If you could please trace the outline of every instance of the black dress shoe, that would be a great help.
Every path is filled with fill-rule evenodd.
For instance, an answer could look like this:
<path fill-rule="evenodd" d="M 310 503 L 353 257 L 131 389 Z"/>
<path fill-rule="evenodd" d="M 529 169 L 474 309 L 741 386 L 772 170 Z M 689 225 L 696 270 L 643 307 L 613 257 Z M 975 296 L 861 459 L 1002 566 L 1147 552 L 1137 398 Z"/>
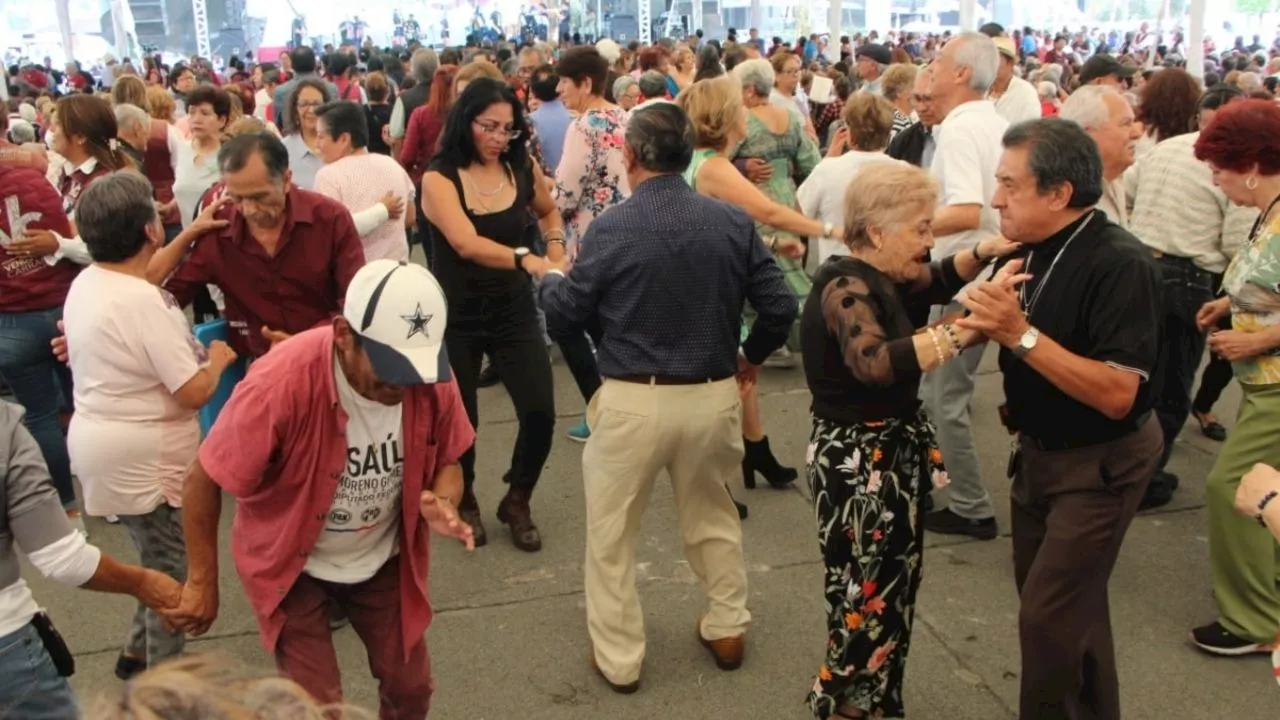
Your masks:
<path fill-rule="evenodd" d="M 924 522 L 925 528 L 929 531 L 942 534 L 955 535 L 963 535 L 982 540 L 994 540 L 998 535 L 998 528 L 995 518 L 970 519 L 959 516 L 949 508 L 926 514 Z"/>
<path fill-rule="evenodd" d="M 120 680 L 127 681 L 147 670 L 147 664 L 144 659 L 132 657 L 122 654 L 118 656 L 115 668 L 115 674 Z"/>
<path fill-rule="evenodd" d="M 1227 429 L 1219 422 L 1215 420 L 1207 422 L 1204 417 L 1198 412 L 1193 411 L 1192 415 L 1198 423 L 1201 431 L 1203 435 L 1215 441 L 1222 442 L 1227 438 Z"/>
<path fill-rule="evenodd" d="M 1173 474 L 1162 470 L 1157 471 L 1149 483 L 1138 509 L 1142 511 L 1158 508 L 1171 503 L 1174 491 L 1179 487 L 1179 478 Z"/>

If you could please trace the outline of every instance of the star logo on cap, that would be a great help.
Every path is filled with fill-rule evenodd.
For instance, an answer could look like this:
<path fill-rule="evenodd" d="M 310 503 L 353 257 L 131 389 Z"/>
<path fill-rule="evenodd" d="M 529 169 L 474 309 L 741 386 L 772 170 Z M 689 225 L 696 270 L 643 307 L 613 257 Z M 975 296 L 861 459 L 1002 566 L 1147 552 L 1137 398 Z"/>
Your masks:
<path fill-rule="evenodd" d="M 433 316 L 433 315 L 423 313 L 420 302 L 418 303 L 413 314 L 409 315 L 399 316 L 409 324 L 409 329 L 406 339 L 409 339 L 418 334 L 428 337 L 427 327 Z"/>

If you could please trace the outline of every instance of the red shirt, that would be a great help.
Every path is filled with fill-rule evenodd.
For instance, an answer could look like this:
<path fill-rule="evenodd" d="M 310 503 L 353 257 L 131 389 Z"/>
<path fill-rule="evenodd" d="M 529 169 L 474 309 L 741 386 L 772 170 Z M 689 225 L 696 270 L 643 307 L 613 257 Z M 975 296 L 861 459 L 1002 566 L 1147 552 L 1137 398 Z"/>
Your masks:
<path fill-rule="evenodd" d="M 262 642 L 273 653 L 286 618 L 278 607 L 301 573 L 324 527 L 347 459 L 346 425 L 349 418 L 340 405 L 335 382 L 335 353 L 332 327 L 325 326 L 294 336 L 251 366 L 248 376 L 238 385 L 200 449 L 199 462 L 217 485 L 237 499 L 232 535 L 232 555 L 246 593 L 260 625 Z M 406 656 L 429 626 L 432 614 L 427 583 L 429 564 L 429 530 L 419 511 L 421 491 L 433 488 L 440 469 L 455 464 L 476 438 L 454 381 L 446 383 L 411 387 L 403 403 L 402 442 L 404 447 L 400 549 L 401 628 Z"/>
<path fill-rule="evenodd" d="M 437 149 L 439 139 L 444 127 L 444 117 L 428 106 L 424 105 L 414 109 L 408 122 L 399 160 L 413 180 L 415 186 L 420 186 L 422 176 Z"/>
<path fill-rule="evenodd" d="M 273 257 L 253 238 L 244 216 L 230 204 L 221 209 L 219 217 L 230 221 L 227 227 L 207 233 L 196 240 L 190 252 L 164 285 L 184 306 L 192 302 L 199 287 L 208 283 L 218 285 L 225 295 L 226 317 L 232 331 L 228 342 L 240 356 L 259 357 L 266 354 L 271 344 L 260 334 L 263 326 L 295 335 L 327 321 L 340 312 L 346 289 L 353 276 L 365 263 L 363 248 L 349 211 L 335 200 L 295 187 L 288 192 L 285 223 Z"/>
<path fill-rule="evenodd" d="M 42 257 L 19 257 L 8 254 L 9 240 L 18 238 L 28 229 L 46 229 L 68 238 L 72 233 L 58 193 L 41 173 L 29 168 L 0 164 L 0 285 L 0 312 L 11 313 L 45 310 L 59 307 L 63 304 L 70 286 L 80 270 L 79 266 L 64 258 L 51 265 Z"/>
<path fill-rule="evenodd" d="M 99 178 L 111 173 L 111 169 L 92 157 L 70 172 L 64 172 L 60 179 L 59 190 L 62 196 L 64 213 L 70 218 L 74 220 L 75 211 L 78 206 L 80 196 L 87 187 Z"/>

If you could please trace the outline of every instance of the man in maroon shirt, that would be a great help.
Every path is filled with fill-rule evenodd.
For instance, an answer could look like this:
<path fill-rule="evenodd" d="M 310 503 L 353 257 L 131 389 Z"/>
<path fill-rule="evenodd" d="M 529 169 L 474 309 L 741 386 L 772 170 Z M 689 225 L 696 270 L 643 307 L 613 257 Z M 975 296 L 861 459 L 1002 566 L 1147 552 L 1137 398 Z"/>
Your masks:
<path fill-rule="evenodd" d="M 425 719 L 432 689 L 425 634 L 432 615 L 428 594 L 429 530 L 475 547 L 471 528 L 459 519 L 455 506 L 464 489 L 459 458 L 475 440 L 443 347 L 447 311 L 443 290 L 426 268 L 392 260 L 377 260 L 364 267 L 352 280 L 342 314 L 323 327 L 303 332 L 258 361 L 235 391 L 204 443 L 184 490 L 184 525 L 190 567 L 180 606 L 167 616 L 194 636 L 207 631 L 218 612 L 218 529 L 223 490 L 237 499 L 231 552 L 267 649 L 274 654 L 278 668 L 324 704 L 342 702 L 341 680 L 328 622 L 328 603 L 340 604 L 366 648 L 372 674 L 378 679 L 382 718 Z"/>
<path fill-rule="evenodd" d="M 154 257 L 147 274 L 155 283 L 168 276 L 163 286 L 186 306 L 204 284 L 216 284 L 225 295 L 226 317 L 231 327 L 228 342 L 240 356 L 258 358 L 283 338 L 329 322 L 338 313 L 349 282 L 365 262 L 363 248 L 349 211 L 335 200 L 292 186 L 286 147 L 271 133 L 242 135 L 228 141 L 219 152 L 218 161 L 225 190 L 213 213 L 227 224 L 186 242 L 177 239 Z"/>

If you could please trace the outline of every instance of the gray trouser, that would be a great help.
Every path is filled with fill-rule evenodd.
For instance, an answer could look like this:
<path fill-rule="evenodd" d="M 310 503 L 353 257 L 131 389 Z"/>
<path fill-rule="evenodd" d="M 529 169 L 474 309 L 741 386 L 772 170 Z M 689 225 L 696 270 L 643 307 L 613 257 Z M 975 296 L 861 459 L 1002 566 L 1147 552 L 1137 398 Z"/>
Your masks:
<path fill-rule="evenodd" d="M 930 419 L 936 427 L 938 441 L 950 482 L 947 487 L 951 511 L 960 517 L 973 520 L 994 517 L 994 511 L 989 494 L 982 482 L 980 465 L 971 432 L 970 403 L 985 345 L 963 351 L 960 356 L 927 375 L 922 384 L 921 396 Z M 956 302 L 944 307 L 934 307 L 930 317 L 931 324 L 944 316 L 963 313 L 965 309 Z"/>
<path fill-rule="evenodd" d="M 126 527 L 139 554 L 141 566 L 167 574 L 180 582 L 186 582 L 187 564 L 181 510 L 162 504 L 146 515 L 120 516 L 121 524 Z M 125 654 L 138 659 L 144 659 L 149 667 L 182 653 L 184 646 L 184 635 L 181 631 L 173 633 L 166 628 L 160 616 L 139 603 L 136 610 L 125 648 Z"/>

